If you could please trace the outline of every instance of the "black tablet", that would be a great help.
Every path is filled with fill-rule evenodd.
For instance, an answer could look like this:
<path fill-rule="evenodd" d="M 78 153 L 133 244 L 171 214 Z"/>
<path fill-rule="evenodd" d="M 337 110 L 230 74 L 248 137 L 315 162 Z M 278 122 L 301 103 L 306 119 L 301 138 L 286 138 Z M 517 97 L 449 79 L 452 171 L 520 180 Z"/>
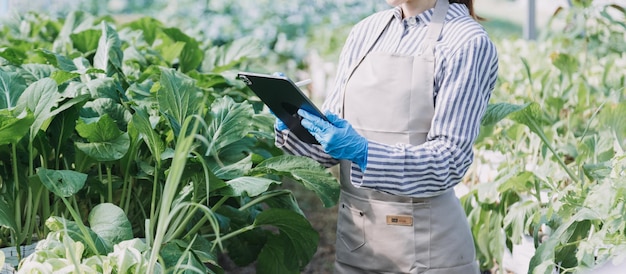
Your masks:
<path fill-rule="evenodd" d="M 321 112 L 297 86 L 288 77 L 262 74 L 247 72 L 240 72 L 237 77 L 245 83 L 268 107 L 273 113 L 289 127 L 290 131 L 296 135 L 301 141 L 312 144 L 318 144 L 317 140 L 300 124 L 301 117 L 296 112 L 301 108 L 327 121 L 327 119 Z"/>

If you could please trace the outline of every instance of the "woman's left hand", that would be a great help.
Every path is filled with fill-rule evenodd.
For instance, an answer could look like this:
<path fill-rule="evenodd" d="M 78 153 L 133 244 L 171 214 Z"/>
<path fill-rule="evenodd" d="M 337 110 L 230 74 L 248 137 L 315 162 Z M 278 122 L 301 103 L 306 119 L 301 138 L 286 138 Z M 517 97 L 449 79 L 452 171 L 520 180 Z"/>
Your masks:
<path fill-rule="evenodd" d="M 328 121 L 299 108 L 298 113 L 302 118 L 301 123 L 303 127 L 313 135 L 323 148 L 326 153 L 336 159 L 346 159 L 358 164 L 361 170 L 365 170 L 367 162 L 367 154 L 368 140 L 354 130 L 350 123 L 334 114 L 329 112 L 324 113 Z"/>

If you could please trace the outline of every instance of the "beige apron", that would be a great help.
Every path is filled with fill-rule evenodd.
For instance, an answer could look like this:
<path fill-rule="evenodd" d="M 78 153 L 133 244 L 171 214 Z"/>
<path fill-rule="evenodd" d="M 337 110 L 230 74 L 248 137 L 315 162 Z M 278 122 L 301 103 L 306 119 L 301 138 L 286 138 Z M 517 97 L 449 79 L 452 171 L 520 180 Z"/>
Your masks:
<path fill-rule="evenodd" d="M 350 181 L 351 162 L 342 160 L 340 165 L 342 190 L 340 200 L 337 233 L 335 273 L 478 273 L 473 240 L 464 212 L 453 190 L 432 198 L 411 198 L 387 194 L 382 192 L 355 188 Z M 424 143 L 434 114 L 433 88 L 434 84 L 434 57 L 433 48 L 440 34 L 448 7 L 448 0 L 439 0 L 437 4 L 420 54 L 413 56 L 405 56 L 373 52 L 367 54 L 353 72 L 346 84 L 342 114 L 360 134 L 371 140 L 392 145 L 399 143 L 418 145 Z"/>

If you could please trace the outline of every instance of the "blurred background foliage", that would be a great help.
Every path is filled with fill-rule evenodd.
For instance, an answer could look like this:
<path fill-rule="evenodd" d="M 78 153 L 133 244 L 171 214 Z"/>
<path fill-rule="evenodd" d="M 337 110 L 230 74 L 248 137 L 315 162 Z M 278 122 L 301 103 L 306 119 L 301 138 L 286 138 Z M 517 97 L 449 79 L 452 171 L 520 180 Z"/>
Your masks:
<path fill-rule="evenodd" d="M 485 125 L 476 146 L 476 161 L 462 186 L 468 186 L 463 200 L 476 240 L 478 257 L 483 269 L 514 269 L 503 257 L 529 238 L 531 248 L 530 257 L 516 259 L 523 270 L 513 271 L 522 274 L 532 267 L 533 273 L 574 272 L 588 269 L 616 258 L 623 261 L 626 248 L 626 216 L 621 209 L 625 207 L 623 175 L 626 170 L 626 131 L 623 125 L 625 92 L 626 50 L 625 1 L 581 0 L 537 0 L 537 23 L 539 36 L 536 41 L 522 40 L 527 0 L 476 0 L 476 10 L 486 21 L 481 22 L 494 39 L 500 55 L 500 75 L 492 100 L 492 123 Z M 308 91 L 315 100 L 321 101 L 331 84 L 338 54 L 351 26 L 368 14 L 387 8 L 385 1 L 333 0 L 211 0 L 204 1 L 126 0 L 97 1 L 45 0 L 0 0 L 0 13 L 3 19 L 2 27 L 20 30 L 29 10 L 59 18 L 77 9 L 124 23 L 146 16 L 151 16 L 169 26 L 176 26 L 202 44 L 204 50 L 246 37 L 259 44 L 258 52 L 245 52 L 252 61 L 246 67 L 259 72 L 281 71 L 296 80 L 313 78 Z M 328 231 L 334 231 L 332 214 L 325 214 L 328 225 L 320 224 Z M 333 235 L 328 235 L 329 241 L 320 243 L 331 245 Z"/>
<path fill-rule="evenodd" d="M 97 16 L 110 16 L 119 22 L 128 22 L 143 16 L 150 16 L 168 25 L 184 29 L 186 34 L 204 43 L 206 47 L 223 45 L 243 37 L 253 38 L 262 45 L 257 54 L 264 60 L 258 63 L 263 66 L 251 69 L 261 72 L 281 71 L 293 78 L 313 78 L 313 84 L 309 88 L 309 93 L 316 101 L 322 101 L 332 81 L 336 61 L 341 47 L 352 25 L 369 14 L 389 7 L 385 1 L 333 0 L 240 0 L 236 1 L 224 0 L 136 0 L 110 0 L 106 1 L 88 0 L 0 0 L 0 16 L 5 20 L 19 21 L 19 15 L 30 11 L 42 12 L 51 17 L 64 17 L 72 10 L 82 10 Z M 479 13 L 489 20 L 482 22 L 492 35 L 500 37 L 520 37 L 522 33 L 523 12 L 519 12 L 524 6 L 523 1 L 496 0 L 479 0 L 475 5 Z M 548 10 L 553 10 L 553 3 L 547 8 L 542 9 L 539 23 L 544 25 Z M 518 11 L 510 13 L 511 9 Z"/>

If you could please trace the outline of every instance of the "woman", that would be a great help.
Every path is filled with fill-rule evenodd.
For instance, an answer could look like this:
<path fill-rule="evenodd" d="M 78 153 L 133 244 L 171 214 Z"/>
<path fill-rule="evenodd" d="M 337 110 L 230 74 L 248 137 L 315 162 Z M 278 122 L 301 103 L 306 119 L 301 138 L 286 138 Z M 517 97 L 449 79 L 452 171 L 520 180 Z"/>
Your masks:
<path fill-rule="evenodd" d="M 472 147 L 497 77 L 497 55 L 495 47 L 485 31 L 474 19 L 472 0 L 401 0 L 387 0 L 392 9 L 374 14 L 355 25 L 345 44 L 340 57 L 336 84 L 323 105 L 329 123 L 301 109 L 302 125 L 319 141 L 320 145 L 307 144 L 290 135 L 284 124 L 277 120 L 276 144 L 288 153 L 308 156 L 329 167 L 339 163 L 341 187 L 337 233 L 335 273 L 479 273 L 472 236 L 463 210 L 453 190 L 465 174 L 473 159 Z"/>

